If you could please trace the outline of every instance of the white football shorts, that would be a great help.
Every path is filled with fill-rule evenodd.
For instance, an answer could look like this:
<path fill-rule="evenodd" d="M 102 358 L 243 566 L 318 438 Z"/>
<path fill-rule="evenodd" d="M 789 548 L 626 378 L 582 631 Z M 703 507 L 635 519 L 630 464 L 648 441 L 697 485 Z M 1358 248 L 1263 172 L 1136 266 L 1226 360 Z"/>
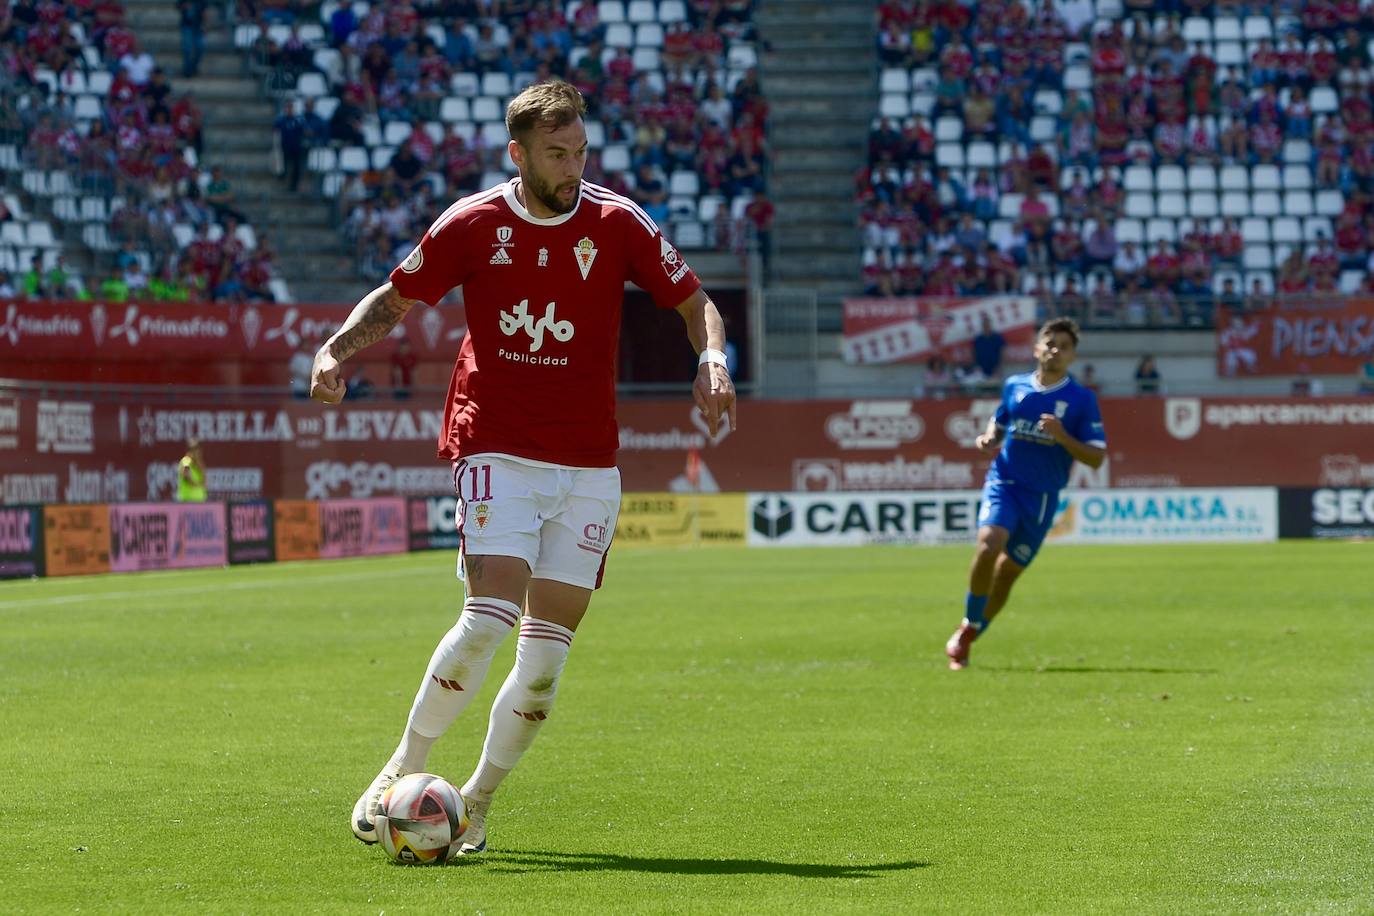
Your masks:
<path fill-rule="evenodd" d="M 459 502 L 457 524 L 461 544 L 457 565 L 459 578 L 463 578 L 465 555 L 515 556 L 526 560 L 534 576 L 586 588 L 600 587 L 607 552 L 615 531 L 621 497 L 621 478 L 618 468 L 568 468 L 496 454 L 479 454 L 454 462 L 454 483 Z"/>

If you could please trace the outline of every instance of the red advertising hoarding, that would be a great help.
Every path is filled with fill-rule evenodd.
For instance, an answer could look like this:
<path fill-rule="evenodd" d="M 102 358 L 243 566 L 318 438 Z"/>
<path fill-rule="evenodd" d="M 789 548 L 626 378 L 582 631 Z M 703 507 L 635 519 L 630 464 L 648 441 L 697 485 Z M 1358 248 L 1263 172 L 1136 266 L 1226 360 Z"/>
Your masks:
<path fill-rule="evenodd" d="M 0 441 L 0 496 L 6 504 L 164 501 L 173 498 L 178 460 L 188 435 L 202 440 L 211 499 L 311 500 L 430 496 L 452 493 L 451 468 L 434 458 L 441 410 L 414 402 L 358 401 L 331 407 L 307 401 L 240 403 L 145 398 L 134 404 L 0 396 L 1 408 L 13 415 L 12 444 Z M 732 491 L 961 489 L 980 486 L 987 462 L 970 447 L 996 406 L 995 399 L 744 401 L 739 406 L 740 430 L 710 438 L 685 389 L 680 399 L 626 400 L 620 404 L 621 446 L 619 457 L 625 491 Z M 1097 471 L 1075 466 L 1074 484 L 1097 487 L 1301 486 L 1374 486 L 1374 398 L 1109 398 L 1101 401 L 1109 440 L 1109 461 Z M 277 542 L 301 525 L 318 539 L 317 519 L 284 518 L 279 505 L 275 521 Z M 305 537 L 291 551 L 316 554 L 322 546 Z"/>
<path fill-rule="evenodd" d="M 1035 298 L 1026 296 L 991 296 L 961 298 L 927 297 L 845 299 L 843 306 L 842 355 L 846 361 L 856 363 L 922 362 L 937 353 L 950 365 L 963 366 L 973 363 L 972 341 L 981 331 L 984 317 L 1005 340 L 1004 363 L 1029 362 L 1034 341 L 1036 308 Z"/>
<path fill-rule="evenodd" d="M 1238 312 L 1221 310 L 1218 317 L 1217 372 L 1224 377 L 1311 374 L 1352 374 L 1364 363 L 1374 357 L 1374 298 L 1342 298 L 1329 303 L 1297 305 L 1277 304 L 1263 310 Z"/>

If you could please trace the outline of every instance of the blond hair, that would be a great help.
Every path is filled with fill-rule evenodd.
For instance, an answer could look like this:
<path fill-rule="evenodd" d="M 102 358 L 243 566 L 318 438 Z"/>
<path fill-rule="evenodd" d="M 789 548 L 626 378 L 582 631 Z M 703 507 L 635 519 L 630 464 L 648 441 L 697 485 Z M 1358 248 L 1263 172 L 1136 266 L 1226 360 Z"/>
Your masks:
<path fill-rule="evenodd" d="M 587 108 L 582 94 L 568 82 L 557 79 L 550 79 L 527 87 L 509 102 L 506 112 L 506 125 L 510 137 L 525 147 L 530 132 L 537 128 L 552 131 L 567 126 L 585 115 Z"/>

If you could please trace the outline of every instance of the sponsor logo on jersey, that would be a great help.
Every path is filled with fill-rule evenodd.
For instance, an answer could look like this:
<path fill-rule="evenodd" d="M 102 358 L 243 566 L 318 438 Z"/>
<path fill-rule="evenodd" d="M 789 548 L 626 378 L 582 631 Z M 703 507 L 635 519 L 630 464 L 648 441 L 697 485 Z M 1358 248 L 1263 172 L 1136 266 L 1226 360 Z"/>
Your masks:
<path fill-rule="evenodd" d="M 510 312 L 501 311 L 499 315 L 501 331 L 508 336 L 512 336 L 522 329 L 531 337 L 530 353 L 538 352 L 543 345 L 545 332 L 549 332 L 558 342 L 566 342 L 574 336 L 574 325 L 569 321 L 555 319 L 555 302 L 548 302 L 543 316 L 537 320 L 528 312 L 528 299 L 520 301 Z"/>
<path fill-rule="evenodd" d="M 598 252 L 594 242 L 588 237 L 583 237 L 573 249 L 581 275 L 586 281 Z"/>
<path fill-rule="evenodd" d="M 661 255 L 661 262 L 664 269 L 671 282 L 677 283 L 684 277 L 688 270 L 687 265 L 673 245 L 666 238 L 660 237 Z"/>
<path fill-rule="evenodd" d="M 514 263 L 504 248 L 497 250 L 490 259 L 489 262 L 492 265 L 508 265 Z"/>
<path fill-rule="evenodd" d="M 423 263 L 423 255 L 420 247 L 417 245 L 400 266 L 403 273 L 413 273 L 419 269 Z"/>

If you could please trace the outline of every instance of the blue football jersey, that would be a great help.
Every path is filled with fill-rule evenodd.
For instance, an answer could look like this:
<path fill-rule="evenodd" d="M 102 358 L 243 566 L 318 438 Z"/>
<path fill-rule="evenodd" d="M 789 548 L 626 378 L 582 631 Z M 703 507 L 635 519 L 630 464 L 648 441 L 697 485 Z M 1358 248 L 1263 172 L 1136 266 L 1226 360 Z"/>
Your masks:
<path fill-rule="evenodd" d="M 1009 377 L 1004 384 L 1001 400 L 994 419 L 1004 431 L 1003 446 L 988 471 L 987 481 L 1011 483 L 1039 492 L 1055 492 L 1066 486 L 1074 457 L 1048 435 L 1036 428 L 1042 414 L 1051 414 L 1058 417 L 1069 434 L 1085 444 L 1105 448 L 1106 438 L 1098 404 L 1094 393 L 1069 376 L 1049 388 L 1042 387 L 1033 372 Z"/>

